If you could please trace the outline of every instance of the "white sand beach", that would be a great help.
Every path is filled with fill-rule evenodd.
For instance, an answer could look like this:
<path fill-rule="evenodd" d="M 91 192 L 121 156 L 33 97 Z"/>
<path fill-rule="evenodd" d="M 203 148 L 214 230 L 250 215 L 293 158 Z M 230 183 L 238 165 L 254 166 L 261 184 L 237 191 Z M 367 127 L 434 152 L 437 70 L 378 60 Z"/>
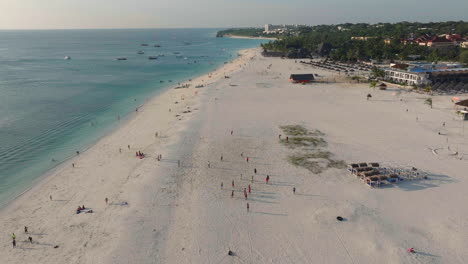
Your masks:
<path fill-rule="evenodd" d="M 245 36 L 241 36 L 235 35 L 227 34 L 223 36 L 225 37 L 241 39 L 257 39 L 272 40 L 276 40 L 279 38 L 271 37 L 257 37 Z"/>
<path fill-rule="evenodd" d="M 290 84 L 290 73 L 315 73 L 332 78 L 331 73 L 311 68 L 291 60 L 261 57 L 259 48 L 242 51 L 242 56 L 211 74 L 193 80 L 191 88 L 170 90 L 150 100 L 132 119 L 89 149 L 57 170 L 0 212 L 1 232 L 0 263 L 314 263 L 465 263 L 468 258 L 468 212 L 463 208 L 467 198 L 468 179 L 466 175 L 468 148 L 465 138 L 464 125 L 453 112 L 450 96 L 435 96 L 432 110 L 424 101 L 428 96 L 390 87 L 385 91 L 369 89 L 368 84 L 334 83 Z M 320 129 L 334 158 L 348 162 L 379 162 L 405 168 L 415 167 L 429 175 L 427 179 L 399 183 L 383 188 L 371 188 L 344 169 L 331 168 L 320 174 L 292 165 L 287 156 L 299 152 L 278 142 L 278 135 L 286 136 L 279 127 L 285 125 L 301 125 L 310 130 Z M 93 213 L 74 213 L 79 205 L 92 209 Z M 12 248 L 11 232 L 17 235 L 17 248 Z M 249 186 L 253 188 L 246 201 L 242 191 Z M 137 150 L 147 154 L 143 160 L 134 156 Z M 366 101 L 367 93 L 372 93 L 372 100 Z M 407 248 L 414 248 L 416 253 L 407 253 Z M 24 226 L 29 227 L 29 234 L 23 233 Z M 345 221 L 337 221 L 336 216 L 342 216 Z M 203 82 L 204 88 L 193 88 Z M 32 245 L 27 239 L 30 234 L 33 239 Z M 162 154 L 162 161 L 157 160 L 157 154 Z M 268 174 L 270 178 L 268 185 L 265 180 Z"/>

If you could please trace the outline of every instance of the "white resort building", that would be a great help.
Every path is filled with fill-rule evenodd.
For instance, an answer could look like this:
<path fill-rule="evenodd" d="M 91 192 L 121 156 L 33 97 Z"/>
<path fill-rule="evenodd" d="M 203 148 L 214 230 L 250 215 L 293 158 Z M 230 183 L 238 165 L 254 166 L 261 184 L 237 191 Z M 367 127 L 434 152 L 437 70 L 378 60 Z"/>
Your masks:
<path fill-rule="evenodd" d="M 428 79 L 429 75 L 424 72 L 409 72 L 401 70 L 388 68 L 388 69 L 383 70 L 385 71 L 385 75 L 384 79 L 387 81 L 409 85 L 417 85 L 419 86 L 429 84 L 432 82 Z"/>

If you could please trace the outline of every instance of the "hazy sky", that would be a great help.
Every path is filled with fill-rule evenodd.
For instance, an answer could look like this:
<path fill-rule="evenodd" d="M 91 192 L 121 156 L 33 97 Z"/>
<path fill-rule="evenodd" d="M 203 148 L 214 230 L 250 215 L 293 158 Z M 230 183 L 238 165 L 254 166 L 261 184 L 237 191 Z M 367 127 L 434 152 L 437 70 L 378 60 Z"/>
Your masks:
<path fill-rule="evenodd" d="M 260 26 L 267 23 L 278 24 L 333 24 L 347 22 L 364 22 L 431 21 L 460 20 L 468 20 L 468 0 L 319 0 L 164 0 L 0 0 L 0 29 L 45 29 L 78 28 L 145 28 L 192 27 L 227 27 Z"/>

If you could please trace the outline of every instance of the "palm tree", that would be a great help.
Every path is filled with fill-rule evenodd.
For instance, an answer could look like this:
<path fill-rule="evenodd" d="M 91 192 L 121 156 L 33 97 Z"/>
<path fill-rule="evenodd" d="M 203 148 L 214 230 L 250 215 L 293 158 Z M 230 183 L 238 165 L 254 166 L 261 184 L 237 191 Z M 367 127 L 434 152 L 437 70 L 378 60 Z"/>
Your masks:
<path fill-rule="evenodd" d="M 375 89 L 377 85 L 377 82 L 376 81 L 372 81 L 371 83 L 370 81 L 370 88 L 371 88 Z"/>

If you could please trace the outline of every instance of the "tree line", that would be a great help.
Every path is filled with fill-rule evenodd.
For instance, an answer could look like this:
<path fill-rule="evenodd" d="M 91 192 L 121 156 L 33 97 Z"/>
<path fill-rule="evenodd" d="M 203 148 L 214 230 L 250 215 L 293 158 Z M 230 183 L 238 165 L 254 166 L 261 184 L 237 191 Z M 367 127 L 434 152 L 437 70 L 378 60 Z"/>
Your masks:
<path fill-rule="evenodd" d="M 411 22 L 369 24 L 363 23 L 354 24 L 348 23 L 336 25 L 322 25 L 306 27 L 302 27 L 294 34 L 281 36 L 279 40 L 269 42 L 261 45 L 265 50 L 278 51 L 303 57 L 316 55 L 329 57 L 336 60 L 345 61 L 368 60 L 391 60 L 400 59 L 405 60 L 409 59 L 414 55 L 419 55 L 421 59 L 432 61 L 460 61 L 468 64 L 468 50 L 457 46 L 434 48 L 412 44 L 403 44 L 402 40 L 409 38 L 415 38 L 427 34 L 432 36 L 444 34 L 459 34 L 463 36 L 468 36 L 468 22 L 459 21 L 425 23 Z M 364 40 L 352 39 L 352 37 L 368 37 Z"/>

